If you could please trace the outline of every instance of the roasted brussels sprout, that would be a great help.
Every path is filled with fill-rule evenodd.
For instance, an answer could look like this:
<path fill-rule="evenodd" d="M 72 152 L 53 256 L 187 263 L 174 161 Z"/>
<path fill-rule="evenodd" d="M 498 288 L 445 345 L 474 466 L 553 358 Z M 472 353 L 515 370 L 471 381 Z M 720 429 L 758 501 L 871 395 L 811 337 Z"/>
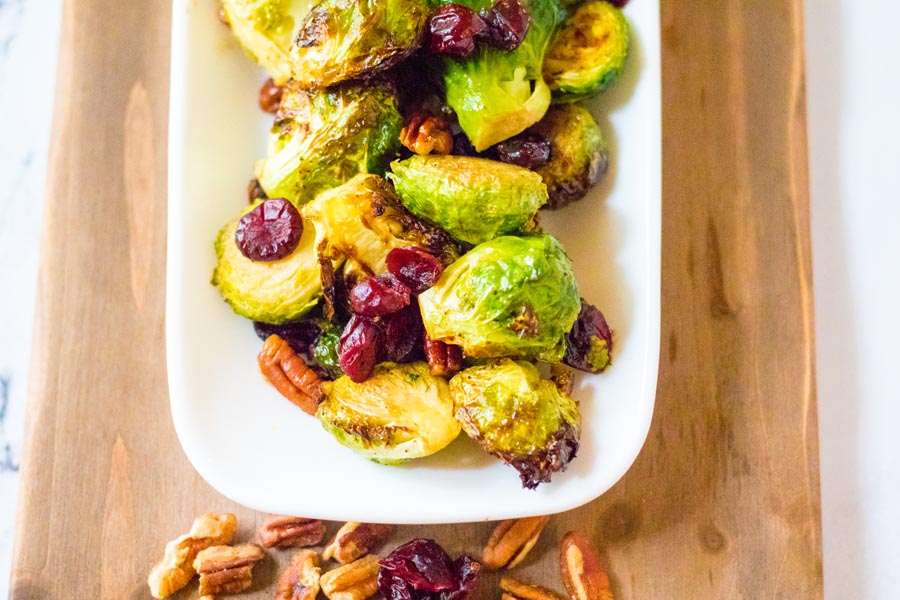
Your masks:
<path fill-rule="evenodd" d="M 453 399 L 455 416 L 468 436 L 479 443 L 486 451 L 497 456 L 518 470 L 524 487 L 533 489 L 540 483 L 550 481 L 552 473 L 565 470 L 570 460 L 574 458 L 579 445 L 580 419 L 578 407 L 572 399 L 561 392 L 553 382 L 541 379 L 536 368 L 530 363 L 505 359 L 500 359 L 481 366 L 470 367 L 450 379 L 450 392 Z"/>
<path fill-rule="evenodd" d="M 524 4 L 531 21 L 528 31 L 521 45 L 512 52 L 481 46 L 464 61 L 446 59 L 444 63 L 444 77 L 448 103 L 456 112 L 460 125 L 478 152 L 519 133 L 539 120 L 550 105 L 551 93 L 542 76 L 542 67 L 546 50 L 554 32 L 564 15 L 557 0 L 524 0 Z M 491 0 L 461 0 L 457 2 L 477 11 L 491 8 Z"/>
<path fill-rule="evenodd" d="M 415 156 L 403 161 L 395 161 L 391 166 L 392 173 L 386 176 L 392 181 L 406 208 L 415 215 L 438 225 L 458 240 L 472 244 L 477 244 L 502 235 L 519 232 L 532 223 L 536 212 L 547 201 L 547 191 L 539 175 L 521 167 L 480 158 L 455 156 Z"/>
<path fill-rule="evenodd" d="M 312 8 L 298 34 L 292 51 L 293 65 L 293 78 L 302 86 L 308 88 L 327 87 L 346 80 L 367 78 L 396 64 L 416 50 L 422 41 L 429 11 L 425 0 L 323 0 Z"/>
<path fill-rule="evenodd" d="M 336 379 L 344 374 L 340 366 L 339 361 L 338 353 L 341 330 L 333 324 L 326 320 L 320 320 L 319 325 L 321 331 L 311 347 L 312 357 L 316 364 L 332 379 Z"/>
<path fill-rule="evenodd" d="M 580 300 L 571 264 L 560 243 L 549 234 L 521 237 L 505 236 L 480 244 L 448 267 L 434 286 L 418 297 L 425 327 L 429 338 L 461 346 L 469 357 L 522 357 L 557 362 L 562 358 L 565 348 L 564 336 L 571 328 L 579 312 Z"/>
<path fill-rule="evenodd" d="M 290 53 L 292 42 L 310 7 L 310 0 L 222 0 L 226 18 L 232 31 L 247 54 L 267 70 L 276 84 L 281 85 L 291 77 L 291 62 Z"/>
<path fill-rule="evenodd" d="M 544 77 L 553 93 L 555 102 L 571 102 L 583 99 L 605 90 L 617 80 L 624 68 L 629 49 L 629 26 L 626 18 L 620 10 L 605 0 L 591 0 L 576 9 L 566 20 L 554 37 L 546 56 L 543 69 Z"/>
<path fill-rule="evenodd" d="M 319 263 L 315 251 L 316 230 L 307 222 L 297 247 L 283 259 L 267 262 L 255 262 L 242 254 L 235 241 L 235 232 L 239 218 L 220 230 L 215 243 L 217 262 L 212 279 L 213 285 L 217 286 L 221 295 L 236 313 L 255 321 L 278 324 L 298 319 L 315 306 L 322 294 Z M 259 202 L 245 209 L 244 213 L 249 212 L 259 204 Z"/>
<path fill-rule="evenodd" d="M 529 131 L 551 142 L 550 161 L 534 169 L 542 178 L 547 187 L 549 199 L 545 208 L 556 209 L 582 198 L 592 186 L 599 182 L 607 171 L 609 153 L 607 143 L 602 131 L 588 110 L 577 104 L 552 106 L 541 121 Z"/>
<path fill-rule="evenodd" d="M 457 251 L 450 237 L 438 228 L 427 224 L 406 211 L 388 182 L 375 175 L 360 174 L 343 185 L 319 194 L 314 201 L 304 206 L 301 211 L 304 218 L 315 224 L 317 251 L 322 259 L 331 262 L 335 269 L 345 263 L 344 273 L 347 278 L 358 281 L 367 276 L 386 272 L 385 256 L 394 248 L 416 246 L 440 258 L 446 265 L 456 257 Z"/>
<path fill-rule="evenodd" d="M 322 425 L 342 444 L 377 462 L 390 464 L 430 455 L 444 448 L 458 436 L 461 427 L 453 415 L 453 406 L 447 382 L 430 374 L 427 364 L 419 362 L 407 364 L 383 363 L 376 366 L 372 376 L 362 383 L 354 383 L 347 375 L 323 386 L 327 398 L 318 406 L 317 417 Z"/>
<path fill-rule="evenodd" d="M 383 85 L 365 87 L 343 86 L 312 94 L 303 91 L 290 83 L 285 90 L 280 111 L 270 144 L 269 158 L 259 165 L 257 175 L 261 186 L 270 197 L 284 197 L 299 205 L 310 201 L 320 192 L 344 183 L 358 173 L 383 173 L 390 160 L 396 157 L 402 123 L 395 95 L 390 87 Z"/>

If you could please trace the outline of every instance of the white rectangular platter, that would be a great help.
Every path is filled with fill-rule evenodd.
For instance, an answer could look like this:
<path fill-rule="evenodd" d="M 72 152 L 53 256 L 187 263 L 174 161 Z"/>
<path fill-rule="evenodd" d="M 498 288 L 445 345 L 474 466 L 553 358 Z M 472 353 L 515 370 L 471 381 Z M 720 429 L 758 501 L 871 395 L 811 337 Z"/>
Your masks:
<path fill-rule="evenodd" d="M 573 395 L 581 404 L 583 427 L 580 451 L 568 469 L 534 491 L 522 489 L 516 471 L 487 455 L 463 435 L 441 453 L 397 467 L 372 463 L 337 443 L 316 421 L 277 394 L 259 375 L 256 359 L 261 343 L 249 322 L 233 314 L 209 282 L 215 261 L 213 241 L 218 230 L 246 205 L 246 187 L 256 161 L 264 155 L 265 133 L 272 119 L 257 108 L 257 91 L 267 76 L 245 56 L 216 18 L 213 0 L 174 1 L 173 15 L 168 180 L 167 353 L 171 409 L 178 437 L 189 460 L 213 487 L 235 501 L 261 511 L 327 519 L 420 524 L 479 521 L 559 512 L 585 504 L 611 487 L 633 463 L 647 435 L 655 399 L 660 329 L 661 156 L 659 6 L 654 0 L 632 0 L 624 10 L 632 26 L 632 50 L 623 80 L 589 105 L 611 142 L 610 170 L 604 181 L 580 202 L 555 213 L 542 213 L 543 228 L 560 239 L 573 260 L 582 296 L 602 309 L 615 335 L 614 363 L 602 376 L 580 375 Z"/>

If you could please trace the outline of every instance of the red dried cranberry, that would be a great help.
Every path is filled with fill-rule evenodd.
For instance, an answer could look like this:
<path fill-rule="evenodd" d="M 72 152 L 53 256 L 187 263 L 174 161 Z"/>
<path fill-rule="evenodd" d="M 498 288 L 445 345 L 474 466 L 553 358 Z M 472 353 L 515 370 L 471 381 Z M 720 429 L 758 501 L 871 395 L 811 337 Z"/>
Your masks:
<path fill-rule="evenodd" d="M 606 1 L 620 9 L 625 7 L 629 0 L 606 0 Z"/>
<path fill-rule="evenodd" d="M 379 357 L 379 349 L 382 344 L 382 331 L 375 322 L 365 317 L 353 316 L 344 328 L 339 344 L 339 366 L 354 382 L 361 383 L 370 377 Z"/>
<path fill-rule="evenodd" d="M 253 261 L 272 261 L 279 260 L 287 256 L 297 247 L 304 229 L 300 213 L 288 200 L 280 198 L 266 200 L 242 217 L 238 223 L 235 233 L 235 241 L 242 254 Z"/>
<path fill-rule="evenodd" d="M 487 24 L 487 41 L 496 48 L 507 51 L 515 50 L 525 38 L 530 25 L 530 16 L 518 0 L 497 0 L 490 10 L 483 12 L 481 16 Z"/>
<path fill-rule="evenodd" d="M 495 146 L 495 153 L 498 160 L 502 162 L 513 164 L 530 169 L 534 169 L 548 162 L 550 158 L 551 146 L 550 141 L 536 134 L 524 134 L 500 143 Z"/>
<path fill-rule="evenodd" d="M 481 565 L 466 555 L 453 562 L 444 549 L 431 539 L 414 539 L 396 549 L 381 561 L 377 579 L 379 590 L 387 600 L 464 600 L 473 591 Z"/>
<path fill-rule="evenodd" d="M 397 311 L 409 305 L 410 301 L 410 288 L 389 273 L 368 278 L 357 284 L 352 288 L 349 294 L 350 309 L 356 314 L 370 317 L 383 316 Z"/>
<path fill-rule="evenodd" d="M 480 16 L 469 8 L 458 4 L 449 3 L 442 6 L 431 16 L 429 23 L 429 50 L 436 54 L 446 54 L 459 58 L 465 58 L 475 49 L 475 38 L 487 30 L 487 26 Z"/>
<path fill-rule="evenodd" d="M 424 329 L 418 304 L 414 302 L 407 307 L 395 313 L 383 317 L 381 324 L 384 342 L 383 348 L 384 360 L 395 362 L 407 362 L 414 351 L 422 346 L 424 337 Z"/>
<path fill-rule="evenodd" d="M 390 251 L 386 258 L 386 264 L 389 272 L 401 282 L 407 286 L 416 294 L 420 294 L 432 286 L 439 279 L 444 267 L 438 258 L 417 247 L 410 247 L 396 248 Z"/>
<path fill-rule="evenodd" d="M 598 373 L 604 370 L 609 364 L 612 350 L 612 335 L 609 327 L 602 313 L 595 307 L 582 300 L 581 309 L 571 331 L 565 336 L 566 344 L 566 349 L 563 362 L 571 367 L 588 372 Z"/>

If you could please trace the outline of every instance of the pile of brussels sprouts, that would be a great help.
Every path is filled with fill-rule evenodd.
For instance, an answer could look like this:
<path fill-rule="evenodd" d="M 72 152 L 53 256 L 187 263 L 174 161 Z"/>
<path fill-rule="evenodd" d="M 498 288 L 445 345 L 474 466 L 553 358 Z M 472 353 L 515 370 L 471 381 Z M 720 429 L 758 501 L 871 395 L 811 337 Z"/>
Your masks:
<path fill-rule="evenodd" d="M 236 313 L 254 321 L 260 336 L 279 335 L 320 375 L 323 395 L 315 416 L 339 442 L 375 461 L 390 464 L 433 454 L 450 444 L 462 430 L 486 450 L 518 470 L 524 487 L 532 488 L 564 469 L 577 452 L 580 429 L 579 407 L 571 397 L 571 367 L 599 374 L 609 363 L 612 337 L 602 313 L 581 299 L 569 258 L 557 239 L 541 230 L 537 213 L 579 200 L 606 172 L 609 151 L 602 130 L 579 101 L 604 91 L 621 75 L 629 51 L 629 27 L 620 9 L 605 0 L 504 0 L 502 15 L 488 0 L 460 0 L 454 5 L 438 0 L 323 0 L 310 7 L 307 0 L 223 0 L 224 18 L 246 52 L 267 70 L 281 94 L 265 158 L 257 163 L 250 206 L 220 231 L 215 243 L 217 262 L 212 282 Z M 454 11 L 484 18 L 467 32 L 473 37 L 507 13 L 518 14 L 520 30 L 499 45 L 474 39 L 429 45 L 439 10 L 443 36 L 464 32 Z M 426 134 L 417 128 L 427 116 L 443 143 L 412 146 L 400 138 Z M 433 49 L 455 46 L 455 56 Z"/>

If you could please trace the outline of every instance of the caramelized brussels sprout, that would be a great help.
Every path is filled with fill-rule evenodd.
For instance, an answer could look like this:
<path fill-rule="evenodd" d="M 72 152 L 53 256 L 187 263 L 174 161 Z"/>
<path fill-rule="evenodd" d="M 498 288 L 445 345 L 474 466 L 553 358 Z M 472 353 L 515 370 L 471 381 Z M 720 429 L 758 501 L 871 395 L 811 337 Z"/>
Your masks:
<path fill-rule="evenodd" d="M 553 472 L 565 470 L 570 460 L 574 458 L 579 445 L 580 419 L 578 407 L 570 397 L 560 392 L 553 382 L 541 379 L 536 368 L 530 363 L 500 358 L 483 366 L 470 367 L 452 378 L 449 385 L 456 417 L 466 434 L 481 445 L 484 449 L 518 470 L 524 487 L 533 489 L 543 482 L 549 482 Z"/>
<path fill-rule="evenodd" d="M 406 208 L 416 216 L 436 224 L 458 240 L 472 244 L 477 244 L 502 235 L 519 232 L 532 223 L 536 212 L 547 201 L 547 191 L 539 175 L 521 167 L 480 158 L 453 156 L 416 156 L 391 164 L 392 173 L 387 176 L 393 183 Z"/>
<path fill-rule="evenodd" d="M 339 442 L 374 461 L 389 464 L 430 455 L 444 448 L 458 436 L 461 427 L 453 415 L 453 404 L 447 383 L 444 379 L 431 375 L 425 362 L 407 364 L 383 363 L 376 366 L 372 376 L 362 383 L 355 383 L 347 376 L 322 385 L 327 397 L 319 406 L 316 416 L 325 429 L 334 435 Z"/>
<path fill-rule="evenodd" d="M 285 197 L 298 206 L 311 200 L 320 192 L 344 183 L 359 173 L 383 173 L 390 160 L 396 157 L 402 121 L 394 91 L 384 84 L 366 87 L 343 86 L 312 94 L 305 92 L 292 83 L 285 88 L 282 104 L 270 144 L 269 157 L 258 166 L 257 176 L 264 191 L 271 197 Z"/>
<path fill-rule="evenodd" d="M 267 70 L 277 85 L 283 84 L 291 77 L 291 62 L 290 53 L 292 42 L 310 7 L 310 0 L 221 0 L 226 18 L 232 31 L 247 54 Z"/>
<path fill-rule="evenodd" d="M 277 324 L 298 319 L 316 305 L 322 294 L 319 263 L 315 251 L 316 232 L 313 226 L 307 223 L 297 246 L 289 255 L 279 260 L 267 262 L 256 262 L 243 255 L 235 241 L 235 233 L 239 218 L 224 227 L 218 234 L 215 244 L 217 264 L 213 273 L 212 282 L 226 301 L 236 313 L 255 321 Z M 244 215 L 257 206 L 261 201 L 245 209 Z"/>
<path fill-rule="evenodd" d="M 566 20 L 553 39 L 544 62 L 544 77 L 553 93 L 555 102 L 571 102 L 583 99 L 605 90 L 617 80 L 624 68 L 629 49 L 630 39 L 628 22 L 621 10 L 604 0 L 590 0 L 576 9 Z"/>
<path fill-rule="evenodd" d="M 456 257 L 457 251 L 450 237 L 443 231 L 422 221 L 406 211 L 388 182 L 378 176 L 360 174 L 343 185 L 319 194 L 314 201 L 304 206 L 301 211 L 304 218 L 315 224 L 317 250 L 321 258 L 331 262 L 336 270 L 343 263 L 345 276 L 354 280 L 388 271 L 385 262 L 388 253 L 394 248 L 416 246 L 448 263 Z"/>
<path fill-rule="evenodd" d="M 564 336 L 571 328 L 579 312 L 580 300 L 571 264 L 560 243 L 550 235 L 541 234 L 524 237 L 500 237 L 477 246 L 448 267 L 434 286 L 418 297 L 425 327 L 429 338 L 460 346 L 469 357 L 522 357 L 557 362 L 562 358 L 565 348 Z"/>
<path fill-rule="evenodd" d="M 425 0 L 323 0 L 312 8 L 296 38 L 292 52 L 293 64 L 293 77 L 301 86 L 312 89 L 330 86 L 346 80 L 367 78 L 396 64 L 416 50 L 422 41 L 429 12 Z"/>
<path fill-rule="evenodd" d="M 599 182 L 607 171 L 609 153 L 606 140 L 598 124 L 586 109 L 576 103 L 551 107 L 543 119 L 530 130 L 541 137 L 550 141 L 551 147 L 550 160 L 536 169 L 547 187 L 549 199 L 545 208 L 556 209 L 582 198 L 592 186 Z"/>
<path fill-rule="evenodd" d="M 556 0 L 523 0 L 530 17 L 530 26 L 522 43 L 514 51 L 504 51 L 483 45 L 462 62 L 447 58 L 444 64 L 444 76 L 448 104 L 456 111 L 460 125 L 478 152 L 521 132 L 541 118 L 550 104 L 551 93 L 542 76 L 544 57 L 551 38 L 564 14 Z M 461 0 L 457 2 L 477 11 L 491 7 L 491 0 Z"/>

